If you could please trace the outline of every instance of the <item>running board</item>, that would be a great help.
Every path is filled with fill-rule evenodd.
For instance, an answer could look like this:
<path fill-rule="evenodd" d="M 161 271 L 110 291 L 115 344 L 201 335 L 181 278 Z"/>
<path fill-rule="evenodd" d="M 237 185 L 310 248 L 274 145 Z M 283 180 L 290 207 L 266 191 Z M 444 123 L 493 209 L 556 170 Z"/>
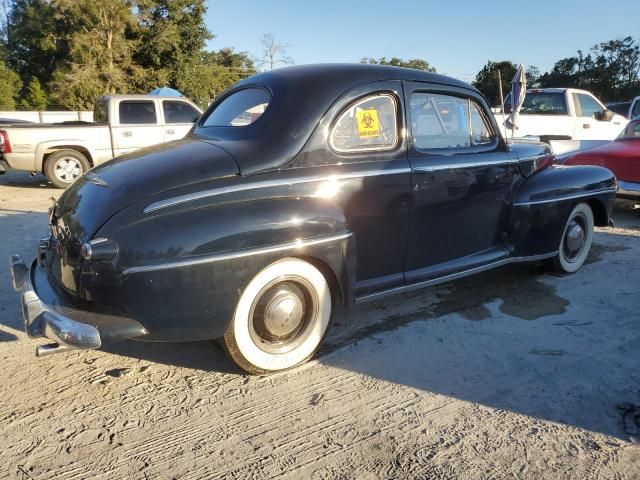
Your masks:
<path fill-rule="evenodd" d="M 505 259 L 440 277 L 414 283 L 393 288 L 370 294 L 359 296 L 355 298 L 355 303 L 359 304 L 397 294 L 406 293 L 423 288 L 440 284 L 466 277 L 474 274 L 479 273 L 512 263 L 534 262 L 548 259 L 557 256 L 558 251 L 550 253 L 526 257 L 513 257 Z"/>

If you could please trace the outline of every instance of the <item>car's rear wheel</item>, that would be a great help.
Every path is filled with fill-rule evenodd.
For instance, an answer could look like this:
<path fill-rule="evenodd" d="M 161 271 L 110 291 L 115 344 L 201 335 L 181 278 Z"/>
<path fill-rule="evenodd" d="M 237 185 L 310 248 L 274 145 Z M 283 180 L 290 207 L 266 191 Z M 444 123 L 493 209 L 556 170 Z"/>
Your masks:
<path fill-rule="evenodd" d="M 593 213 L 589 205 L 585 203 L 580 203 L 574 208 L 569 217 L 563 233 L 559 248 L 558 256 L 551 260 L 549 264 L 551 272 L 562 275 L 577 272 L 582 267 L 586 260 L 592 244 L 594 229 L 594 220 Z"/>
<path fill-rule="evenodd" d="M 263 374 L 288 369 L 305 362 L 313 355 L 320 344 L 328 328 L 332 307 L 331 293 L 325 277 L 316 267 L 305 261 L 293 258 L 287 258 L 269 265 L 255 276 L 247 286 L 239 299 L 233 319 L 223 339 L 223 345 L 230 356 L 240 367 L 252 374 Z"/>
<path fill-rule="evenodd" d="M 75 150 L 61 150 L 51 154 L 47 159 L 45 165 L 44 172 L 50 182 L 57 188 L 66 188 L 74 182 L 77 178 L 81 176 L 90 169 L 90 165 L 86 157 L 81 153 Z"/>

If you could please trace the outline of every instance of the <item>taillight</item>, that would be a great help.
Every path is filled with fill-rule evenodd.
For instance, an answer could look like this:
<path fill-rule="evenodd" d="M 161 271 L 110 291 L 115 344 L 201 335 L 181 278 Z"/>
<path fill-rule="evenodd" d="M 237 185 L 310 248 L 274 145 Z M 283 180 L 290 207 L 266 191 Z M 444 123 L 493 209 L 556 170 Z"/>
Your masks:
<path fill-rule="evenodd" d="M 11 146 L 7 132 L 3 130 L 0 130 L 0 151 L 4 153 L 12 153 Z"/>

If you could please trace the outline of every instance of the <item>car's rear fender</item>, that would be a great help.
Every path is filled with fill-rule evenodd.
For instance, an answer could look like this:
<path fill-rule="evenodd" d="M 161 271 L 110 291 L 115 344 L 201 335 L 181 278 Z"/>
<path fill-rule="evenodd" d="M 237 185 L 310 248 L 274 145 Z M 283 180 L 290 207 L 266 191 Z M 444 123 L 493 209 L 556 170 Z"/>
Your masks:
<path fill-rule="evenodd" d="M 223 336 L 243 289 L 257 273 L 271 263 L 285 257 L 302 258 L 317 266 L 324 274 L 337 300 L 347 304 L 352 302 L 352 285 L 355 274 L 355 242 L 342 211 L 330 201 L 305 196 L 289 196 L 262 198 L 253 194 L 251 199 L 211 202 L 207 205 L 190 205 L 143 214 L 138 204 L 127 208 L 108 221 L 95 236 L 109 238 L 118 244 L 119 252 L 114 262 L 85 263 L 82 274 L 81 294 L 85 299 L 101 303 L 115 303 L 146 328 L 149 340 L 196 340 Z"/>

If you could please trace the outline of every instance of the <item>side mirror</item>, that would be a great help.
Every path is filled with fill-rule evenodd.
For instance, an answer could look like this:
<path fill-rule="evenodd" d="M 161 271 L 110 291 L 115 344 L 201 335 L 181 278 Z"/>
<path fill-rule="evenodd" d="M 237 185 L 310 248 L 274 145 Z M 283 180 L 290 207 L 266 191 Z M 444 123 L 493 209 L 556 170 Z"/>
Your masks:
<path fill-rule="evenodd" d="M 601 113 L 597 113 L 593 116 L 595 116 L 596 120 L 601 121 L 608 122 L 612 120 L 614 115 L 614 112 L 610 110 L 606 109 Z"/>

